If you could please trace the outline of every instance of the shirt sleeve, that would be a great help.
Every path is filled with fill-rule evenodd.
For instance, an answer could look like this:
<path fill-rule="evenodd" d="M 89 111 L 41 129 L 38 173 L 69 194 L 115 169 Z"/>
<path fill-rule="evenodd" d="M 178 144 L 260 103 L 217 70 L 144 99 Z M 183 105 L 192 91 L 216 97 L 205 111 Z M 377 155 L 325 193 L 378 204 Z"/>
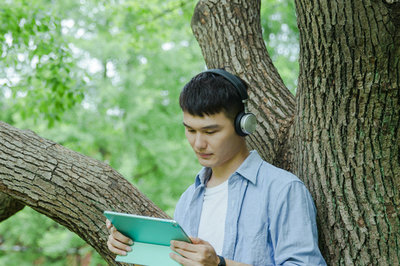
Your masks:
<path fill-rule="evenodd" d="M 307 189 L 301 181 L 293 181 L 284 187 L 278 195 L 270 225 L 270 231 L 272 243 L 274 250 L 275 265 L 326 265 L 318 247 L 318 235 L 316 221 L 316 210 L 311 196 Z"/>

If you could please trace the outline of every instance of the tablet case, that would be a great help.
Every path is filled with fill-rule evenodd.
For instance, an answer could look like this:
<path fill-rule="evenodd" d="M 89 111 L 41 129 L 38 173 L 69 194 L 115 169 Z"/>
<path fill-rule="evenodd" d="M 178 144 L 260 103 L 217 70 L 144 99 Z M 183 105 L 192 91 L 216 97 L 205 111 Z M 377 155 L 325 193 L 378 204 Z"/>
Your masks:
<path fill-rule="evenodd" d="M 105 211 L 104 214 L 116 228 L 121 233 L 133 239 L 134 243 L 132 247 L 132 251 L 128 252 L 126 256 L 117 256 L 116 261 L 128 263 L 133 263 L 142 265 L 155 266 L 163 265 L 164 266 L 178 266 L 180 264 L 170 258 L 169 254 L 173 252 L 170 248 L 170 240 L 177 240 L 191 242 L 190 239 L 176 221 L 172 220 L 156 218 L 116 212 Z"/>

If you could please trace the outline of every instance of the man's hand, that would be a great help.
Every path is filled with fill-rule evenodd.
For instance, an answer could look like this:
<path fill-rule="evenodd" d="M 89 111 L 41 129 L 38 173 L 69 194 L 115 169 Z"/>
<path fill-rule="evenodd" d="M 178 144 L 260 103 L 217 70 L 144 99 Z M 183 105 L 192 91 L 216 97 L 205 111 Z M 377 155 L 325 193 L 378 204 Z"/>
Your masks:
<path fill-rule="evenodd" d="M 208 242 L 198 238 L 191 238 L 192 244 L 187 242 L 179 241 L 171 241 L 171 249 L 181 255 L 181 256 L 174 253 L 170 253 L 170 257 L 179 263 L 185 266 L 193 266 L 197 265 L 206 266 L 217 266 L 219 262 L 219 259 L 213 247 Z"/>
<path fill-rule="evenodd" d="M 106 222 L 106 226 L 110 234 L 108 238 L 107 245 L 109 250 L 115 254 L 120 255 L 126 255 L 127 253 L 128 252 L 132 250 L 130 246 L 131 245 L 133 244 L 133 241 L 116 230 L 116 229 L 107 218 Z"/>

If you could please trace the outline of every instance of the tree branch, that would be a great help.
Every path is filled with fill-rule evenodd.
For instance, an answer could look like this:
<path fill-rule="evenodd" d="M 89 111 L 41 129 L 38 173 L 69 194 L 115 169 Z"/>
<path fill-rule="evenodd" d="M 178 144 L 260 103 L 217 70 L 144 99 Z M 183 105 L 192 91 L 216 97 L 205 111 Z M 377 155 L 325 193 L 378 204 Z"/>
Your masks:
<path fill-rule="evenodd" d="M 286 87 L 269 57 L 262 35 L 260 19 L 260 0 L 244 1 L 246 0 L 230 1 L 200 0 L 195 9 L 191 24 L 193 32 L 200 46 L 208 68 L 217 68 L 222 67 L 238 75 L 249 84 L 249 108 L 258 118 L 259 124 L 255 133 L 247 140 L 250 146 L 257 149 L 264 159 L 273 162 L 282 157 L 282 153 L 287 153 L 286 148 L 282 151 L 282 140 L 288 141 L 288 131 L 292 123 L 295 107 L 294 97 Z M 261 147 L 256 143 L 264 143 L 267 145 Z"/>
<path fill-rule="evenodd" d="M 0 191 L 0 222 L 1 222 L 5 220 L 24 208 L 26 206 L 25 205 L 4 193 Z"/>
<path fill-rule="evenodd" d="M 114 256 L 108 251 L 106 243 L 108 234 L 104 224 L 105 218 L 102 214 L 104 210 L 111 210 L 167 218 L 166 214 L 156 206 L 117 172 L 109 166 L 103 163 L 67 149 L 58 144 L 40 137 L 30 131 L 22 131 L 0 121 L 0 191 L 7 194 L 13 198 L 47 216 L 74 232 L 96 249 L 103 258 L 111 264 L 115 265 Z"/>

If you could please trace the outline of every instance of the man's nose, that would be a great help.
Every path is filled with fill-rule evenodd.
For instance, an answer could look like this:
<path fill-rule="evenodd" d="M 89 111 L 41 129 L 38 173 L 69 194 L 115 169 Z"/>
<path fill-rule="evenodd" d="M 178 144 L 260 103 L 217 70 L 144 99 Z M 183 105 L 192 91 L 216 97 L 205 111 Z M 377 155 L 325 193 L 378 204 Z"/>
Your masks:
<path fill-rule="evenodd" d="M 207 143 L 204 135 L 200 133 L 196 134 L 196 135 L 194 144 L 196 149 L 198 150 L 205 149 L 207 145 Z"/>

